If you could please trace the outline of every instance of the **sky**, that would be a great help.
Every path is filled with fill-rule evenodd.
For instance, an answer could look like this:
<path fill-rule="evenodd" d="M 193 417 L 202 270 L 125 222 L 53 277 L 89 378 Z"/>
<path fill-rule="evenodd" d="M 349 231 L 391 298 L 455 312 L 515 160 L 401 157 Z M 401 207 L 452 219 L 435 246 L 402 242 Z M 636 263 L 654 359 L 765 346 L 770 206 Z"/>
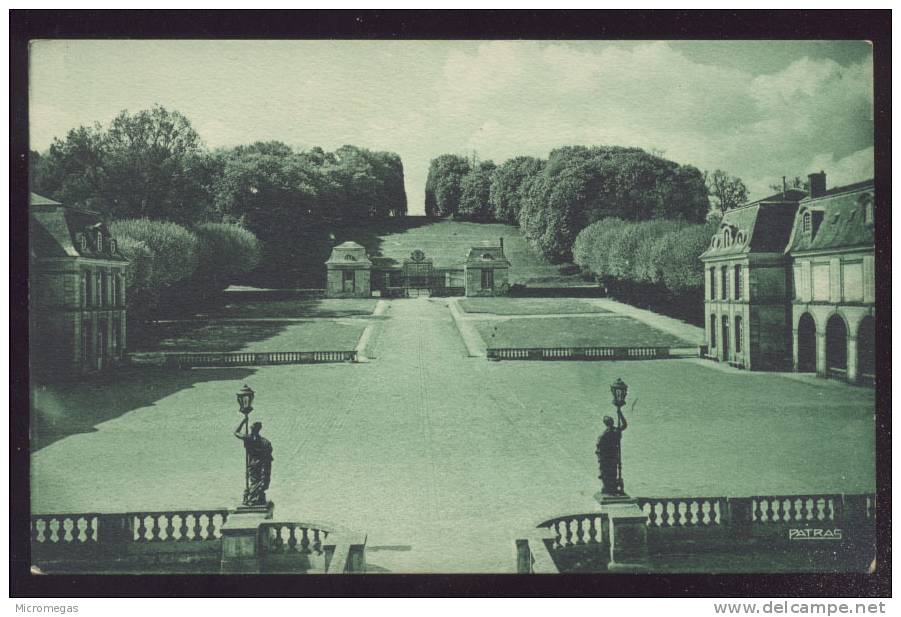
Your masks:
<path fill-rule="evenodd" d="M 331 151 L 346 143 L 401 155 L 410 214 L 422 213 L 428 162 L 439 154 L 454 153 L 499 162 L 520 154 L 546 158 L 552 148 L 573 144 L 635 146 L 663 153 L 666 158 L 706 170 L 722 169 L 743 179 L 755 199 L 769 194 L 768 185 L 824 169 L 830 187 L 873 176 L 873 109 L 872 54 L 869 43 L 848 41 L 185 41 L 33 41 L 30 70 L 30 148 L 42 151 L 73 127 L 108 122 L 122 110 L 134 112 L 158 104 L 184 114 L 211 149 L 274 139 L 300 149 L 318 146 Z"/>

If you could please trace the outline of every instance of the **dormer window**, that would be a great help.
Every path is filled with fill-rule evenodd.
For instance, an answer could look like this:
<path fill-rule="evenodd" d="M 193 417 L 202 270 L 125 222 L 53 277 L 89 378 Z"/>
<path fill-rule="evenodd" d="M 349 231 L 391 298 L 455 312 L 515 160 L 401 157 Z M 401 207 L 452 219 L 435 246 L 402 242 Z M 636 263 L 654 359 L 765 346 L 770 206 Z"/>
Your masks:
<path fill-rule="evenodd" d="M 108 240 L 108 244 L 109 250 L 111 254 L 115 254 L 117 251 L 117 243 L 115 239 L 111 238 Z"/>
<path fill-rule="evenodd" d="M 874 206 L 872 196 L 871 194 L 863 194 L 858 201 L 858 206 L 861 211 L 862 209 L 862 214 L 865 224 L 870 225 L 874 224 Z"/>
<path fill-rule="evenodd" d="M 102 232 L 98 230 L 95 236 L 95 245 L 97 253 L 103 253 L 103 237 Z"/>
<path fill-rule="evenodd" d="M 82 233 L 77 235 L 77 239 L 80 253 L 86 253 L 88 249 L 88 239 L 86 235 Z"/>
<path fill-rule="evenodd" d="M 493 258 L 493 256 L 489 253 L 484 253 L 481 255 L 481 259 L 484 260 L 492 260 Z"/>
<path fill-rule="evenodd" d="M 802 221 L 802 231 L 806 234 L 810 234 L 812 225 L 811 224 L 811 213 L 808 211 L 803 214 Z"/>
<path fill-rule="evenodd" d="M 356 257 L 354 255 L 350 254 L 346 254 L 344 258 L 345 261 L 357 261 Z"/>

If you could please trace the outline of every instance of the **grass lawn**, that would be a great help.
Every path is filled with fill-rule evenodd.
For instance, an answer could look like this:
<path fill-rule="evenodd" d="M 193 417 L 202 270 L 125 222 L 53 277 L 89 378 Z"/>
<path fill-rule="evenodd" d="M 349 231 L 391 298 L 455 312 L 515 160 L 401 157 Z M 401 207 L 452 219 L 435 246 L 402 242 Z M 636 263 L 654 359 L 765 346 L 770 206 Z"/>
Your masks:
<path fill-rule="evenodd" d="M 267 298 L 265 293 L 241 292 L 230 292 L 223 295 L 223 304 L 207 313 L 210 317 L 225 318 L 307 318 L 328 318 L 371 315 L 378 300 L 372 299 L 315 299 L 303 298 L 289 299 Z"/>
<path fill-rule="evenodd" d="M 536 315 L 561 314 L 608 313 L 609 311 L 582 300 L 571 298 L 468 298 L 459 302 L 460 307 L 467 313 L 489 313 L 497 315 Z"/>
<path fill-rule="evenodd" d="M 628 317 L 611 315 L 597 318 L 585 317 L 549 317 L 529 319 L 485 320 L 476 322 L 475 326 L 488 348 L 542 348 L 565 347 L 690 347 L 690 343 Z"/>
<path fill-rule="evenodd" d="M 195 351 L 248 351 L 261 352 L 284 351 L 341 351 L 354 349 L 367 323 L 361 321 L 310 320 L 301 322 L 254 322 L 212 323 L 184 321 L 148 326 L 153 329 L 146 336 L 142 347 L 134 351 L 186 352 Z"/>

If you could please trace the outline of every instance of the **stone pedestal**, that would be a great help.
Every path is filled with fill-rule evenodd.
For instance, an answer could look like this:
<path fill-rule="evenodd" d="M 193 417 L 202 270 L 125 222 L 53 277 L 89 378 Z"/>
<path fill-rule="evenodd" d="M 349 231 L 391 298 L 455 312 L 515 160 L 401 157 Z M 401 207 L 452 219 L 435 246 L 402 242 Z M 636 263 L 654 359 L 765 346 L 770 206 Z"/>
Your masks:
<path fill-rule="evenodd" d="M 265 521 L 272 518 L 274 507 L 274 503 L 270 501 L 265 506 L 241 506 L 229 512 L 228 519 L 221 529 L 222 537 L 222 548 L 220 564 L 220 572 L 225 573 L 259 573 L 261 569 L 261 563 L 262 553 L 260 543 L 260 533 L 259 526 Z"/>
<path fill-rule="evenodd" d="M 603 534 L 609 545 L 609 556 L 608 571 L 623 572 L 639 572 L 647 570 L 647 516 L 639 506 L 636 500 L 626 495 L 620 496 L 611 496 L 598 493 L 594 496 L 600 505 Z"/>

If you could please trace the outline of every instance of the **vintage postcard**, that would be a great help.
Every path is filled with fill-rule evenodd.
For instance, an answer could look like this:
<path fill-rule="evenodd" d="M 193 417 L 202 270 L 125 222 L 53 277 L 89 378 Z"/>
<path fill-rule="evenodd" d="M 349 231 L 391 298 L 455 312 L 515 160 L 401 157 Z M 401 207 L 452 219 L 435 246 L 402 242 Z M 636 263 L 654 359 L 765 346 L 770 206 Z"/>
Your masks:
<path fill-rule="evenodd" d="M 28 269 L 30 368 L 30 566 L 45 575 L 68 574 L 719 574 L 860 573 L 877 571 L 877 391 L 881 384 L 876 236 L 889 200 L 879 195 L 874 178 L 874 47 L 866 40 L 169 40 L 35 39 L 28 49 L 28 203 Z"/>

